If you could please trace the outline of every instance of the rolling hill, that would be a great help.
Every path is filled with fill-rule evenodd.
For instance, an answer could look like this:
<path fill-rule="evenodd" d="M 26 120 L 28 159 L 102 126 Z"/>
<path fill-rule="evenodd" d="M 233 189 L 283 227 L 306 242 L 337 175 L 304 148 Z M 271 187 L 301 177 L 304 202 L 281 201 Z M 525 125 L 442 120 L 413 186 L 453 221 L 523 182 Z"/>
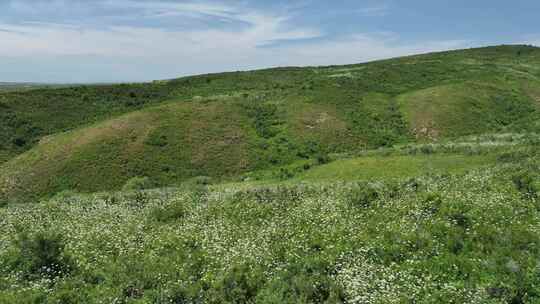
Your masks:
<path fill-rule="evenodd" d="M 500 46 L 421 55 L 347 66 L 287 68 L 205 75 L 141 84 L 85 86 L 0 93 L 0 199 L 27 203 L 66 190 L 85 192 L 117 190 L 133 177 L 149 177 L 154 186 L 172 186 L 197 177 L 206 176 L 218 181 L 234 181 L 253 171 L 270 170 L 330 154 L 341 154 L 414 142 L 433 142 L 470 135 L 501 132 L 536 132 L 540 130 L 540 48 L 526 46 Z"/>
<path fill-rule="evenodd" d="M 0 95 L 0 303 L 390 303 L 540 303 L 540 49 L 526 46 L 501 46 L 413 56 L 350 66 L 287 68 L 196 76 L 143 84 L 108 85 L 7 91 Z"/>

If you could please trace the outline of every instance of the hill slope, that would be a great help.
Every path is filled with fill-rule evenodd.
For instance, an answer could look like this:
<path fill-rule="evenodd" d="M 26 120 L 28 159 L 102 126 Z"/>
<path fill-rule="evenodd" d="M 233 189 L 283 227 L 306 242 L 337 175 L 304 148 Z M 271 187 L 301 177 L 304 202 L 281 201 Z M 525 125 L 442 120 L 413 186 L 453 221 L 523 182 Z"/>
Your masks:
<path fill-rule="evenodd" d="M 0 198 L 18 201 L 33 199 L 69 189 L 88 192 L 119 189 L 132 176 L 150 176 L 157 187 L 171 185 L 198 176 L 209 176 L 220 179 L 236 176 L 246 172 L 289 164 L 300 159 L 308 159 L 322 153 L 340 153 L 387 146 L 413 141 L 439 140 L 444 138 L 503 131 L 540 131 L 540 49 L 526 46 L 503 46 L 406 57 L 357 65 L 310 68 L 287 68 L 197 76 L 156 83 L 107 86 L 96 86 L 0 93 Z"/>
<path fill-rule="evenodd" d="M 197 186 L 184 189 L 162 189 L 82 195 L 65 193 L 40 204 L 19 204 L 0 209 L 0 303 L 384 303 L 538 303 L 540 299 L 540 279 L 538 265 L 540 253 L 540 140 L 506 136 L 473 138 L 468 141 L 431 145 L 433 154 L 402 157 L 389 155 L 387 150 L 370 151 L 370 156 L 360 160 L 340 161 L 319 167 L 299 183 L 283 184 Z M 428 157 L 443 159 L 449 150 L 470 147 L 495 156 L 496 162 L 486 167 L 454 174 L 420 174 L 415 168 Z M 347 178 L 366 172 L 374 178 L 373 182 L 336 181 L 337 175 Z M 450 169 L 464 165 L 459 158 L 450 158 L 456 164 L 445 164 Z M 332 180 L 324 183 L 316 180 L 326 176 Z M 478 158 L 469 155 L 467 162 Z M 410 144 L 410 153 L 417 147 Z M 403 153 L 402 148 L 391 153 Z"/>

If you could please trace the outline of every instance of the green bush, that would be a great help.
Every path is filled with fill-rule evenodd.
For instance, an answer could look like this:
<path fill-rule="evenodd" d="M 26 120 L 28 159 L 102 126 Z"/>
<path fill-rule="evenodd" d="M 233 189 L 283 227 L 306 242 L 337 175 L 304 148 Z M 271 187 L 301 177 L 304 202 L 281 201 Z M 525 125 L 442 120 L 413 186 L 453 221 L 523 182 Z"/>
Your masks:
<path fill-rule="evenodd" d="M 152 210 L 151 214 L 152 218 L 159 222 L 165 223 L 178 220 L 183 218 L 186 214 L 186 210 L 184 206 L 181 202 L 174 202 L 173 204 L 166 206 L 162 208 L 158 207 Z"/>
<path fill-rule="evenodd" d="M 60 192 L 59 192 L 53 196 L 51 200 L 54 201 L 62 203 L 73 203 L 75 200 L 78 194 L 74 191 L 70 190 L 65 190 Z"/>
<path fill-rule="evenodd" d="M 435 153 L 435 148 L 431 145 L 424 145 L 420 148 L 420 152 L 423 154 L 427 154 L 427 155 Z"/>
<path fill-rule="evenodd" d="M 69 256 L 64 253 L 64 244 L 60 234 L 51 232 L 40 232 L 32 234 L 24 232 L 18 235 L 15 244 L 15 248 L 12 252 L 8 264 L 13 271 L 21 272 L 25 278 L 30 280 L 44 277 L 51 278 L 66 276 L 73 270 L 73 264 Z"/>
<path fill-rule="evenodd" d="M 294 174 L 290 169 L 286 168 L 280 168 L 278 172 L 277 177 L 281 180 L 286 180 L 290 179 L 294 177 Z"/>
<path fill-rule="evenodd" d="M 166 135 L 162 134 L 152 134 L 145 140 L 145 144 L 152 146 L 159 147 L 164 147 L 168 145 L 168 139 Z"/>
<path fill-rule="evenodd" d="M 255 298 L 263 284 L 263 280 L 264 276 L 261 270 L 246 264 L 232 266 L 232 268 L 221 276 L 213 286 L 210 298 L 210 303 L 253 303 Z"/>
<path fill-rule="evenodd" d="M 379 199 L 380 195 L 378 191 L 371 185 L 366 184 L 364 185 L 360 185 L 351 190 L 348 196 L 348 201 L 351 206 L 363 208 L 367 208 L 371 206 L 375 201 Z"/>
<path fill-rule="evenodd" d="M 126 191 L 143 190 L 150 189 L 154 187 L 154 185 L 150 179 L 151 178 L 145 177 L 133 177 L 126 182 L 122 189 L 122 190 Z"/>
<path fill-rule="evenodd" d="M 266 284 L 257 297 L 257 303 L 273 304 L 284 303 L 345 303 L 345 296 L 342 289 L 332 278 L 333 273 L 327 261 L 317 257 L 309 257 L 297 263 L 290 265 L 276 277 L 280 279 L 273 280 Z"/>
<path fill-rule="evenodd" d="M 438 213 L 442 206 L 443 202 L 441 195 L 438 193 L 429 193 L 424 196 L 422 200 L 423 206 L 423 211 L 429 215 L 433 215 Z"/>
<path fill-rule="evenodd" d="M 324 153 L 320 153 L 316 156 L 316 160 L 317 164 L 321 165 L 329 163 L 331 160 L 328 154 Z"/>
<path fill-rule="evenodd" d="M 537 197 L 540 193 L 540 179 L 537 175 L 527 171 L 525 171 L 518 174 L 514 175 L 512 179 L 515 186 L 519 191 L 525 195 L 533 197 Z"/>
<path fill-rule="evenodd" d="M 212 182 L 212 178 L 207 176 L 199 176 L 195 178 L 194 177 L 194 181 L 196 185 L 204 185 L 202 186 L 210 185 Z"/>

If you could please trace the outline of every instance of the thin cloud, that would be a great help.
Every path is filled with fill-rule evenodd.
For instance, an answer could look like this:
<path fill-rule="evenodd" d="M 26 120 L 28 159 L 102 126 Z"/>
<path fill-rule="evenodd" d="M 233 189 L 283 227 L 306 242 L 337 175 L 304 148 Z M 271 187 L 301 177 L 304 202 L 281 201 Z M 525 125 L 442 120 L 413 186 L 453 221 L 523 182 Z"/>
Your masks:
<path fill-rule="evenodd" d="M 121 0 L 110 0 L 102 2 L 102 5 L 109 8 L 134 9 L 146 11 L 147 16 L 161 17 L 168 16 L 174 16 L 182 14 L 186 14 L 208 16 L 229 17 L 239 12 L 235 7 L 214 3 L 182 3 L 163 1 L 143 1 Z"/>
<path fill-rule="evenodd" d="M 89 54 L 107 56 L 126 56 L 130 57 L 149 56 L 160 56 L 164 54 L 180 54 L 185 53 L 196 54 L 202 51 L 229 48 L 237 50 L 255 48 L 266 45 L 275 41 L 313 38 L 322 35 L 317 29 L 296 27 L 291 29 L 287 25 L 289 16 L 277 16 L 252 10 L 251 11 L 231 6 L 204 4 L 160 2 L 156 6 L 149 2 L 124 0 L 122 1 L 105 1 L 102 5 L 123 6 L 151 11 L 167 9 L 171 12 L 204 14 L 222 18 L 227 18 L 246 24 L 245 28 L 240 29 L 223 27 L 218 28 L 174 30 L 166 28 L 110 25 L 105 27 L 97 28 L 90 26 L 31 21 L 20 24 L 0 24 L 4 31 L 0 33 L 0 39 L 8 42 L 6 46 L 0 49 L 0 54 L 6 56 L 26 56 L 34 54 L 63 55 L 76 55 Z M 24 32 L 29 35 L 19 35 Z"/>
<path fill-rule="evenodd" d="M 357 13 L 363 16 L 368 17 L 382 17 L 388 15 L 388 14 L 390 10 L 390 6 L 387 4 L 382 4 L 382 5 L 367 7 L 356 10 Z"/>
<path fill-rule="evenodd" d="M 0 53 L 0 66 L 7 66 L 9 62 L 18 62 L 20 67 L 16 75 L 30 75 L 24 81 L 43 81 L 42 75 L 55 75 L 51 81 L 139 81 L 175 77 L 192 74 L 292 65 L 296 66 L 345 64 L 431 51 L 459 48 L 471 45 L 469 41 L 436 41 L 409 44 L 400 42 L 400 37 L 394 33 L 359 33 L 344 36 L 328 35 L 322 28 L 303 26 L 294 21 L 294 15 L 280 15 L 271 11 L 263 11 L 238 5 L 207 2 L 187 3 L 122 0 L 94 2 L 119 15 L 98 26 L 88 23 L 53 23 L 40 20 L 36 21 L 0 24 L 0 39 L 3 43 Z M 209 24 L 205 27 L 173 28 L 162 26 L 139 24 L 127 25 L 116 21 L 124 14 L 142 16 L 146 15 L 164 18 L 166 14 L 190 14 Z M 211 24 L 218 20 L 228 19 L 232 24 Z M 40 70 L 29 66 L 24 67 L 25 62 L 40 65 Z M 67 2 L 54 1 L 56 6 L 71 5 Z M 0 75 L 10 75 L 5 68 Z"/>

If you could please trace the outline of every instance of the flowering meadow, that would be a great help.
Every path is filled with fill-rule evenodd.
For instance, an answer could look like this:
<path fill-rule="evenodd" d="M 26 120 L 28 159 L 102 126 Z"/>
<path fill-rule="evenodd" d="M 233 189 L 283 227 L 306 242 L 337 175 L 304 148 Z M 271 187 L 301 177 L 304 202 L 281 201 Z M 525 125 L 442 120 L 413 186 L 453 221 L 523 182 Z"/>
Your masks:
<path fill-rule="evenodd" d="M 2 206 L 0 213 L 0 303 L 536 303 L 540 302 L 540 172 L 538 150 L 536 146 L 525 149 L 515 149 L 499 156 L 497 164 L 454 174 L 426 174 L 416 177 L 362 181 L 268 183 L 255 186 L 238 184 L 209 186 L 195 185 L 188 187 L 90 194 L 62 193 L 50 200 L 34 204 Z"/>

